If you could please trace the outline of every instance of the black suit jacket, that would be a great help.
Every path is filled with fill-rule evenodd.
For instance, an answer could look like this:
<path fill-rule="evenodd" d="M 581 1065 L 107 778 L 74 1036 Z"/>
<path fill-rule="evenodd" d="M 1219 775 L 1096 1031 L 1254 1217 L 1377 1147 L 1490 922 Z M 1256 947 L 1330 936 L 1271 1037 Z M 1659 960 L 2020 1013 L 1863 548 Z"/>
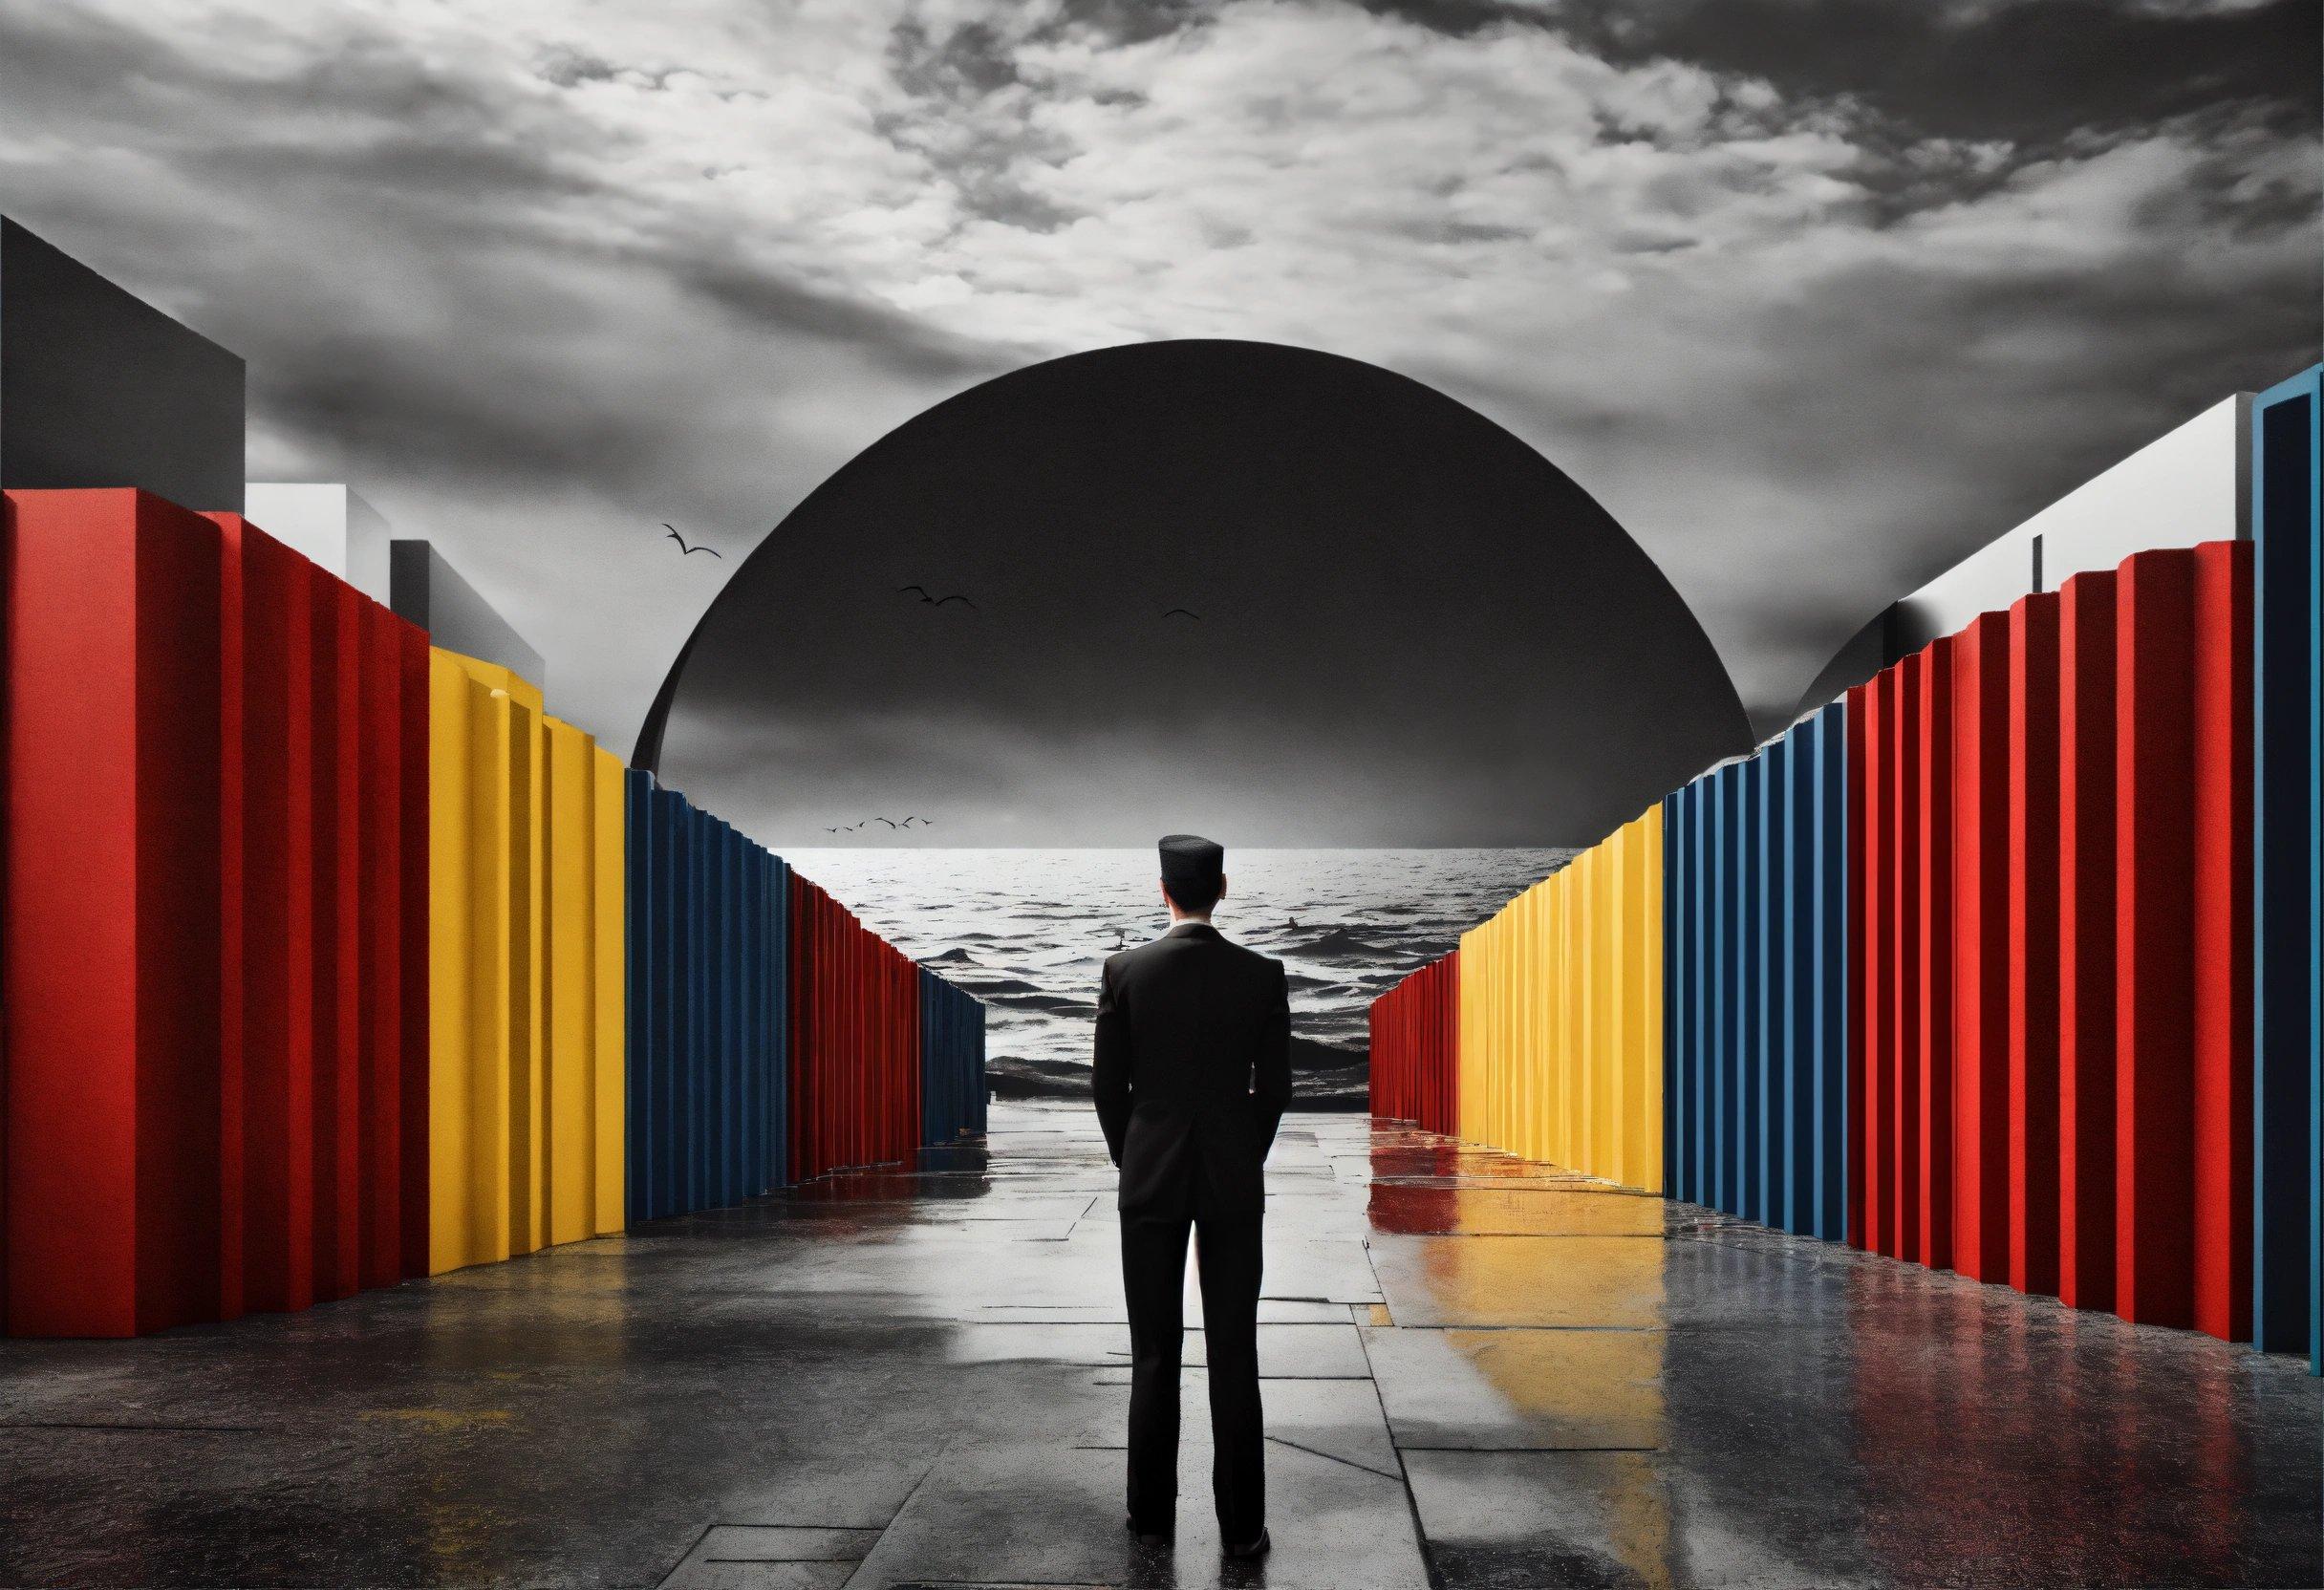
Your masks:
<path fill-rule="evenodd" d="M 1259 1219 L 1263 1210 L 1263 1162 L 1291 1097 L 1287 985 L 1282 963 L 1233 943 L 1207 923 L 1186 922 L 1149 944 L 1118 952 L 1105 963 L 1097 1010 L 1093 1082 L 1097 1109 L 1111 1157 L 1121 1171 L 1118 1206 L 1122 1213 Z"/>

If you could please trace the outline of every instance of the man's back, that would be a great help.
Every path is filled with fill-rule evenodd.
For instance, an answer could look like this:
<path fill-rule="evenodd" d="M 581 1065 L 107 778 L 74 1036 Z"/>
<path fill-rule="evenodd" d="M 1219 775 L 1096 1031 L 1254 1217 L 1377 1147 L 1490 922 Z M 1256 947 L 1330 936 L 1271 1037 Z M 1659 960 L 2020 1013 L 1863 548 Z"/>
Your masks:
<path fill-rule="evenodd" d="M 1190 1235 L 1194 1239 L 1204 1307 L 1206 1364 L 1213 1430 L 1213 1496 L 1228 1556 L 1253 1558 L 1270 1549 L 1265 1521 L 1263 1411 L 1257 1364 L 1256 1319 L 1263 1272 L 1263 1162 L 1290 1096 L 1287 983 L 1281 964 L 1227 941 L 1207 919 L 1226 892 L 1223 847 L 1199 836 L 1176 833 L 1160 840 L 1161 884 L 1175 924 L 1161 939 L 1110 956 L 1102 976 L 1095 1034 L 1092 1092 L 1110 1154 L 1120 1172 L 1121 1242 L 1131 1367 L 1127 1478 L 1127 1525 L 1147 1544 L 1168 1543 L 1174 1531 L 1184 1288 Z"/>
<path fill-rule="evenodd" d="M 1230 941 L 1206 922 L 1188 921 L 1151 943 L 1117 953 L 1106 962 L 1099 999 L 1093 1084 L 1101 1125 L 1121 1172 L 1119 1207 L 1124 1213 L 1258 1218 L 1263 1207 L 1262 1163 L 1290 1096 L 1287 992 L 1282 964 Z"/>

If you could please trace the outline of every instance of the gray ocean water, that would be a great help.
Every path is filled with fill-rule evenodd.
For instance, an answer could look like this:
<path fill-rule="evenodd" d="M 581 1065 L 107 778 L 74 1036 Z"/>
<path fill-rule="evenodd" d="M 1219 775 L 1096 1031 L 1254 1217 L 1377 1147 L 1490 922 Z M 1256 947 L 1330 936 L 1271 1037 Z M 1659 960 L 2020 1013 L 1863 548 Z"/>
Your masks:
<path fill-rule="evenodd" d="M 979 997 L 988 1006 L 988 1053 L 999 1059 L 1087 1064 L 1100 964 L 1119 944 L 1142 942 L 1167 928 L 1151 849 L 808 849 L 786 853 L 793 864 L 893 944 Z M 1229 856 L 1230 895 L 1215 915 L 1220 931 L 1287 963 L 1296 1034 L 1334 1046 L 1361 1048 L 1366 1042 L 1368 1001 L 1417 965 L 1453 946 L 1459 935 L 1574 853 L 1556 849 L 1233 849 Z"/>

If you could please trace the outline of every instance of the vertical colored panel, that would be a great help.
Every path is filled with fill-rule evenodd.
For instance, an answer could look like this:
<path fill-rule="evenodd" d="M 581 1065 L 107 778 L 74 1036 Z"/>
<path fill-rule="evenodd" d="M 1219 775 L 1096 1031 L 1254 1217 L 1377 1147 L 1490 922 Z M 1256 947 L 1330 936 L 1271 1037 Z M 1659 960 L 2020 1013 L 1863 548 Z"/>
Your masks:
<path fill-rule="evenodd" d="M 1954 642 L 1951 691 L 1951 1010 L 1938 1015 L 1951 1032 L 1950 1175 L 1953 1268 L 1973 1278 L 2002 1280 L 2009 1272 L 2010 1010 L 2009 740 L 2010 633 L 2008 616 L 1990 612 L 1975 620 Z M 1941 1143 L 1931 1157 L 1942 1160 L 1947 1151 Z"/>
<path fill-rule="evenodd" d="M 589 837 L 592 876 L 592 1044 L 594 1074 L 591 1090 L 593 1178 L 591 1224 L 592 1235 L 605 1235 L 625 1229 L 629 1147 L 624 1125 L 628 1089 L 628 931 L 625 842 L 628 835 L 628 777 L 618 758 L 599 748 L 592 758 L 592 830 Z"/>
<path fill-rule="evenodd" d="M 304 918 L 313 877 L 302 845 L 307 806 L 309 720 L 291 703 L 306 689 L 305 640 L 311 630 L 304 560 L 235 515 L 221 515 L 223 593 L 231 627 L 222 635 L 222 687 L 224 855 L 222 888 L 229 897 L 222 926 L 222 1099 L 234 1127 L 231 1201 L 222 1206 L 222 1245 L 221 1311 L 229 1318 L 247 1309 L 296 1309 L 312 1302 L 312 1031 L 304 1017 L 312 964 L 312 935 L 291 926 Z"/>
<path fill-rule="evenodd" d="M 1849 1145 L 1852 1141 L 1849 1052 L 1852 1025 L 1851 992 L 1856 985 L 1848 974 L 1851 948 L 1849 862 L 1851 856 L 1848 706 L 1837 702 L 1818 714 L 1815 721 L 1815 831 L 1817 1068 L 1818 1235 L 1830 1240 L 1847 1240 L 1852 1208 Z"/>
<path fill-rule="evenodd" d="M 1947 636 L 1926 649 L 1917 671 L 1919 801 L 1913 870 L 1918 892 L 1917 1033 L 1912 1043 L 1917 1071 L 1916 1142 L 1909 1149 L 1919 1182 L 1911 1196 L 1919 1217 L 1918 1235 L 1906 1252 L 1920 1263 L 1944 1268 L 1952 1263 L 1952 1103 L 1954 1042 L 1952 998 L 1954 930 L 1950 815 L 1954 793 L 1952 747 L 1953 674 L 1960 639 Z"/>
<path fill-rule="evenodd" d="M 1894 673 L 1885 671 L 1849 696 L 1851 808 L 1849 822 L 1853 913 L 1850 937 L 1859 970 L 1851 1095 L 1849 1108 L 1854 1169 L 1850 1183 L 1850 1241 L 1873 1253 L 1886 1251 L 1889 1226 L 1890 1153 L 1887 1062 L 1892 1042 L 1895 959 L 1890 946 L 1899 917 L 1890 906 L 1893 878 L 1888 858 Z"/>
<path fill-rule="evenodd" d="M 308 689 L 304 706 L 312 753 L 308 826 L 312 881 L 312 907 L 308 920 L 312 972 L 308 1008 L 312 1058 L 312 1269 L 313 1296 L 320 1300 L 345 1296 L 355 1289 L 353 1232 L 348 1222 L 353 1165 L 339 1124 L 354 1120 L 355 1067 L 342 1038 L 357 1021 L 344 945 L 347 909 L 357 880 L 344 875 L 349 852 L 342 830 L 354 821 L 357 795 L 349 778 L 348 734 L 342 732 L 341 680 L 360 664 L 346 654 L 333 577 L 315 566 L 303 565 L 307 590 L 292 594 L 309 612 Z"/>
<path fill-rule="evenodd" d="M 1841 759 L 1843 710 L 1837 706 L 1803 721 L 1751 758 L 1712 770 L 1668 799 L 1651 867 L 1668 874 L 1653 895 L 1661 904 L 1652 964 L 1661 985 L 1644 1006 L 1668 1062 L 1658 1131 L 1671 1157 L 1663 1167 L 1674 1194 L 1788 1230 L 1840 1232 L 1847 1114 L 1847 913 L 1844 804 L 1867 792 L 1849 784 Z M 1738 989 L 1745 1010 L 1731 1014 Z"/>
<path fill-rule="evenodd" d="M 2189 776 L 2193 744 L 2192 568 L 2185 558 L 2141 552 L 2120 569 L 2117 640 L 2116 1096 L 2116 1310 L 2128 1320 L 2175 1325 L 2192 1322 L 2193 1078 L 2185 1061 L 2192 1047 L 2194 936 L 2188 911 L 2194 896 Z"/>
<path fill-rule="evenodd" d="M 2250 1338 L 2252 1093 L 2251 919 L 2252 726 L 2250 691 L 2252 561 L 2249 544 L 2210 543 L 2192 548 L 2195 655 L 2191 684 L 2193 898 L 2188 918 L 2192 929 L 2193 1250 L 2194 1325 L 2226 1341 Z"/>
<path fill-rule="evenodd" d="M 2058 1067 L 2059 1299 L 2073 1307 L 2112 1308 L 2115 1297 L 2115 1077 L 2116 574 L 2110 571 L 2077 574 L 2059 592 Z"/>
<path fill-rule="evenodd" d="M 548 1041 L 546 1076 L 548 1178 L 547 1241 L 559 1244 L 593 1235 L 595 1225 L 592 1164 L 595 1149 L 593 1111 L 596 1073 L 593 979 L 597 948 L 594 930 L 595 838 L 593 741 L 575 727 L 551 719 L 545 725 L 549 784 L 546 898 Z"/>
<path fill-rule="evenodd" d="M 362 815 L 358 917 L 362 1077 L 357 1125 L 362 1181 L 358 1240 L 360 1284 L 369 1288 L 390 1284 L 403 1276 L 403 1023 L 401 808 L 405 794 L 402 769 L 400 619 L 376 603 L 365 601 L 359 612 L 363 661 L 360 724 Z"/>
<path fill-rule="evenodd" d="M 432 688 L 430 655 L 425 633 L 400 620 L 394 627 L 398 658 L 399 763 L 398 848 L 400 1019 L 400 1269 L 406 1278 L 428 1274 L 432 1237 L 431 1052 L 433 1006 L 430 879 L 434 807 L 430 769 Z"/>
<path fill-rule="evenodd" d="M 2007 976 L 2009 1279 L 2020 1291 L 2054 1295 L 2058 1286 L 2058 1208 L 2059 954 L 2059 598 L 2047 593 L 2026 596 L 2010 612 Z"/>
<path fill-rule="evenodd" d="M 624 1222 L 632 1225 L 653 1217 L 658 1142 L 658 1120 L 653 1085 L 661 1051 L 656 1027 L 660 1007 L 656 956 L 666 952 L 666 937 L 658 930 L 657 849 L 652 777 L 642 770 L 627 770 L 622 778 L 625 834 L 625 974 L 627 1187 Z"/>
<path fill-rule="evenodd" d="M 4 839 L 6 921 L 42 923 L 42 932 L 8 934 L 5 954 L 8 1321 L 11 1332 L 120 1336 L 214 1316 L 219 1305 L 220 961 L 208 925 L 220 921 L 220 541 L 214 525 L 140 492 L 9 493 L 5 548 L 11 607 L 5 683 L 10 816 Z"/>
<path fill-rule="evenodd" d="M 2324 630 L 2318 570 L 2324 568 L 2324 512 L 2319 509 L 2319 481 L 2324 478 L 2324 379 L 2313 369 L 2258 396 L 2252 419 L 2256 605 L 2254 623 L 2255 943 L 2253 1335 L 2262 1349 L 2309 1352 L 2312 1369 L 2324 1370 L 2324 1067 L 2319 918 L 2324 916 L 2324 893 L 2319 891 L 2320 704 L 2319 638 Z"/>

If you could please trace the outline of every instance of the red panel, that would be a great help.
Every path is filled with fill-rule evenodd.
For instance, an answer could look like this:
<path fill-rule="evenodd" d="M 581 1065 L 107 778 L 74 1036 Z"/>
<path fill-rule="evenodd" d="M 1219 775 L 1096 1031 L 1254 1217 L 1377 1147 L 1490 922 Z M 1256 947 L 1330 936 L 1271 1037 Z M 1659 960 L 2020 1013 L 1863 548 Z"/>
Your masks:
<path fill-rule="evenodd" d="M 333 938 L 335 953 L 337 1110 L 334 1119 L 336 1288 L 343 1296 L 361 1287 L 361 1202 L 363 1172 L 360 1115 L 364 1107 L 365 1019 L 361 968 L 366 945 L 361 921 L 366 799 L 362 788 L 364 643 L 361 593 L 327 575 L 321 588 L 332 607 L 339 663 L 334 726 L 339 805 L 335 827 L 336 919 Z"/>
<path fill-rule="evenodd" d="M 804 1181 L 811 1174 L 806 1146 L 806 1128 L 808 1109 L 805 1035 L 807 1025 L 806 974 L 811 963 L 804 881 L 794 871 L 789 877 L 785 899 L 788 960 L 785 970 L 786 1073 L 787 1103 L 785 1156 L 793 1178 Z"/>
<path fill-rule="evenodd" d="M 311 1016 L 312 867 L 311 857 L 312 817 L 311 604 L 302 599 L 312 574 L 305 559 L 231 516 L 222 519 L 241 569 L 241 957 L 228 968 L 241 991 L 243 1261 L 241 1308 L 301 1309 L 312 1301 L 312 1036 Z"/>
<path fill-rule="evenodd" d="M 363 1286 L 390 1285 L 402 1276 L 401 1188 L 402 1064 L 401 1010 L 403 934 L 401 920 L 401 667 L 398 620 L 385 609 L 365 600 L 360 610 L 363 665 L 360 713 L 362 831 L 361 895 L 366 913 L 360 927 L 361 1103 L 357 1123 L 361 1173 L 358 1279 Z"/>
<path fill-rule="evenodd" d="M 230 1320 L 244 1313 L 245 1169 L 244 1097 L 246 924 L 245 877 L 247 681 L 245 671 L 246 654 L 253 650 L 246 634 L 245 542 L 261 540 L 237 514 L 207 514 L 220 532 L 220 1152 L 218 1319 Z M 259 662 L 268 662 L 261 644 Z"/>
<path fill-rule="evenodd" d="M 2033 1294 L 2056 1292 L 2058 1246 L 2058 597 L 2041 593 L 2020 600 L 2010 614 L 2007 966 L 2009 1283 Z"/>
<path fill-rule="evenodd" d="M 2059 611 L 2058 913 L 2058 1075 L 2059 1299 L 2072 1306 L 2111 1309 L 2115 1297 L 2114 1156 L 2115 1105 L 2115 773 L 2116 574 L 2101 570 L 2077 575 L 2061 587 Z"/>
<path fill-rule="evenodd" d="M 339 944 L 341 914 L 342 868 L 341 825 L 354 819 L 347 809 L 353 791 L 344 788 L 340 725 L 341 634 L 332 575 L 310 563 L 306 597 L 309 614 L 309 686 L 306 704 L 311 741 L 311 845 L 313 894 L 308 924 L 312 959 L 309 1006 L 312 1063 L 311 1134 L 312 1152 L 312 1277 L 315 1300 L 335 1299 L 354 1290 L 353 1275 L 341 1276 L 341 1118 L 353 1112 L 352 1081 L 341 1053 L 340 1028 L 354 1012 L 342 1014 Z"/>
<path fill-rule="evenodd" d="M 2249 1330 L 2251 1202 L 2249 548 L 2226 543 L 2141 553 L 2112 573 L 2084 574 L 1907 657 L 1851 694 L 1849 721 L 1857 1039 L 1851 1227 L 1861 1245 L 2125 1315 L 2239 1338 Z"/>
<path fill-rule="evenodd" d="M 1917 1139 L 1909 1149 L 1917 1175 L 1918 1234 L 1908 1231 L 1909 1256 L 1926 1266 L 1945 1267 L 1952 1264 L 1952 1032 L 1953 904 L 1950 817 L 1952 802 L 1952 676 L 1959 638 L 1948 636 L 1932 643 L 1922 655 L 1919 671 L 1917 846 L 1913 873 L 1918 889 L 1915 1074 L 1904 1083 L 1909 1092 L 1917 1083 Z"/>
<path fill-rule="evenodd" d="M 1370 1009 L 1370 1113 L 1379 1119 L 1409 1121 L 1428 1130 L 1452 1133 L 1456 1114 L 1457 1040 L 1457 954 L 1456 950 L 1420 967 L 1374 1001 Z"/>
<path fill-rule="evenodd" d="M 2193 559 L 2174 552 L 2147 552 L 2120 567 L 2117 658 L 2116 1010 L 2117 1014 L 2116 1210 L 2117 1311 L 2130 1320 L 2184 1326 L 2192 1322 L 2192 1077 L 2186 1062 L 2193 1043 L 2192 791 Z"/>
<path fill-rule="evenodd" d="M 793 873 L 791 902 L 793 932 L 791 1026 L 792 1152 L 802 1180 L 839 1169 L 905 1161 L 917 1146 L 919 1114 L 918 979 L 914 962 L 872 933 L 816 886 Z"/>
<path fill-rule="evenodd" d="M 1952 850 L 1951 1159 L 1952 1263 L 1961 1274 L 1990 1281 L 2009 1276 L 2011 1110 L 2010 1027 L 2010 751 L 2011 619 L 1993 612 L 1976 619 L 1953 644 L 1950 838 Z"/>
<path fill-rule="evenodd" d="M 2249 543 L 2212 543 L 2193 549 L 2197 646 L 2192 677 L 2193 934 L 2194 1324 L 2229 1342 L 2251 1336 L 2252 1175 L 2252 548 Z"/>
<path fill-rule="evenodd" d="M 7 587 L 5 921 L 41 926 L 5 938 L 9 1328 L 32 1334 L 123 1335 L 214 1317 L 218 1307 L 221 1113 L 219 959 L 211 928 L 220 920 L 220 543 L 215 526 L 141 492 L 11 492 L 6 510 Z"/>
<path fill-rule="evenodd" d="M 1891 882 L 1889 898 L 1896 927 L 1890 943 L 1895 955 L 1894 1026 L 1883 1077 L 1883 1098 L 1887 1104 L 1888 1229 L 1883 1251 L 1897 1257 L 1920 1257 L 1922 1173 L 1919 1160 L 1921 1095 L 1921 1011 L 1925 999 L 1920 833 L 1926 789 L 1923 768 L 1921 721 L 1926 654 L 1906 657 L 1891 674 L 1891 784 L 1888 871 Z"/>

